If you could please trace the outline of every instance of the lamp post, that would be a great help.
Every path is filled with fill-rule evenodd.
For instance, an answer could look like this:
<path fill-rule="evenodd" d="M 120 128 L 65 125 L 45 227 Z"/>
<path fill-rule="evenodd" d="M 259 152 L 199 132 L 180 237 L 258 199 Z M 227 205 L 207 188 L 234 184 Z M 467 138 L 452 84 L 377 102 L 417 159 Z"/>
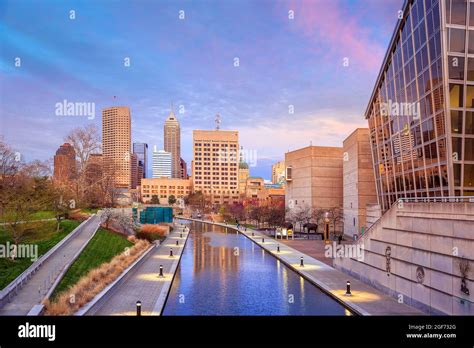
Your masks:
<path fill-rule="evenodd" d="M 349 280 L 348 280 L 346 284 L 346 294 L 344 295 L 349 296 L 353 295 L 351 293 L 351 284 Z"/>
<path fill-rule="evenodd" d="M 328 244 L 329 242 L 329 223 L 330 221 L 329 216 L 329 212 L 326 211 L 324 215 L 324 221 L 325 225 L 324 230 L 324 238 L 325 244 Z"/>
<path fill-rule="evenodd" d="M 141 301 L 137 301 L 136 304 L 136 314 L 137 316 L 141 316 Z"/>

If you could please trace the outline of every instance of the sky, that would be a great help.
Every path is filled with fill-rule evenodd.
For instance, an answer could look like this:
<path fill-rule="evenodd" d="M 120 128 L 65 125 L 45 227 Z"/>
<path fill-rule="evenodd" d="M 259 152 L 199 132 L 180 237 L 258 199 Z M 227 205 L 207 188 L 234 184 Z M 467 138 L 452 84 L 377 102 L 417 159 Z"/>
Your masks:
<path fill-rule="evenodd" d="M 192 155 L 192 129 L 214 129 L 216 113 L 221 116 L 221 129 L 239 131 L 239 140 L 249 158 L 251 175 L 271 179 L 271 165 L 284 158 L 285 152 L 310 145 L 329 146 L 342 146 L 342 142 L 356 127 L 367 127 L 364 113 L 404 0 L 188 0 L 128 0 L 100 1 L 0 0 L 0 136 L 28 161 L 50 159 L 71 129 L 93 123 L 101 130 L 101 109 L 112 106 L 130 106 L 132 119 L 132 140 L 163 148 L 163 124 L 172 106 L 181 126 L 182 156 L 190 166 Z M 76 103 L 89 103 L 95 107 L 95 115 L 57 115 L 56 104 L 65 101 Z"/>

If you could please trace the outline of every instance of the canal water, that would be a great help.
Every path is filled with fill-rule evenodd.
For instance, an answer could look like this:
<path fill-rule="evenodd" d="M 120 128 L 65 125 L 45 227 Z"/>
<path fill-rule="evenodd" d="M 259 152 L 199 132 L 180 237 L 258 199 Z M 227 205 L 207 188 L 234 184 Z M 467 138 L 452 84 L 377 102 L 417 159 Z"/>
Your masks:
<path fill-rule="evenodd" d="M 280 262 L 246 237 L 231 229 L 198 222 L 190 222 L 180 221 L 187 224 L 191 231 L 164 308 L 163 315 L 349 315 L 348 311 L 339 303 Z"/>

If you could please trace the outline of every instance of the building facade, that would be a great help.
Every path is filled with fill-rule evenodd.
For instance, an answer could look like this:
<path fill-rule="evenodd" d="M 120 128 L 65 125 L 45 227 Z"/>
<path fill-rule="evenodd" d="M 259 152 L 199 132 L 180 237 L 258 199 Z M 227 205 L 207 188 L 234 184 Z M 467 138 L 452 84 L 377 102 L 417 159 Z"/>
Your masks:
<path fill-rule="evenodd" d="M 286 187 L 285 204 L 289 209 L 290 214 L 294 210 L 302 206 L 314 209 L 321 209 L 342 208 L 343 202 L 343 149 L 339 147 L 332 147 L 310 146 L 285 153 L 286 173 Z"/>
<path fill-rule="evenodd" d="M 139 174 L 138 167 L 139 166 L 138 162 L 138 158 L 137 154 L 133 153 L 131 155 L 131 177 L 132 175 L 131 183 L 131 187 L 132 189 L 136 189 L 138 185 L 138 179 L 139 181 L 138 174 Z"/>
<path fill-rule="evenodd" d="M 152 173 L 152 178 L 160 178 L 164 177 L 171 178 L 172 176 L 172 154 L 163 150 L 157 150 L 157 146 L 154 146 L 153 156 Z"/>
<path fill-rule="evenodd" d="M 181 178 L 182 173 L 181 168 L 181 153 L 180 130 L 180 125 L 178 120 L 172 110 L 165 122 L 164 127 L 164 151 L 165 151 L 171 154 L 172 166 L 172 172 L 171 176 L 174 178 Z"/>
<path fill-rule="evenodd" d="M 193 151 L 192 172 L 193 186 L 195 191 L 201 191 L 205 194 L 211 197 L 212 204 L 217 204 L 238 202 L 239 198 L 239 191 L 238 178 L 239 152 L 238 131 L 213 130 L 193 130 Z"/>
<path fill-rule="evenodd" d="M 60 183 L 64 184 L 69 182 L 76 176 L 77 170 L 76 153 L 72 145 L 68 143 L 62 144 L 56 152 L 54 159 L 54 172 L 53 179 L 56 183 Z"/>
<path fill-rule="evenodd" d="M 187 179 L 163 178 L 148 178 L 142 179 L 141 191 L 141 195 L 143 203 L 150 203 L 153 196 L 157 196 L 160 204 L 168 204 L 168 198 L 172 195 L 177 199 L 183 199 L 192 192 L 192 184 L 191 180 Z"/>
<path fill-rule="evenodd" d="M 240 195 L 244 195 L 246 194 L 247 180 L 250 176 L 250 174 L 249 167 L 247 163 L 241 161 L 239 164 L 238 185 L 239 183 L 239 193 Z"/>
<path fill-rule="evenodd" d="M 374 174 L 370 147 L 369 132 L 369 128 L 358 128 L 343 141 L 343 195 L 344 233 L 349 236 L 356 234 L 361 233 L 362 227 L 367 228 L 366 219 L 367 215 L 366 210 L 367 204 L 372 204 L 377 203 L 377 196 L 375 186 Z"/>
<path fill-rule="evenodd" d="M 140 171 L 142 175 L 138 178 L 145 178 L 147 175 L 148 163 L 148 144 L 144 143 L 133 143 L 133 153 L 137 155 L 138 165 L 138 166 L 142 167 Z"/>
<path fill-rule="evenodd" d="M 104 171 L 109 175 L 113 175 L 114 183 L 117 188 L 129 189 L 132 183 L 131 166 L 131 116 L 129 107 L 111 107 L 105 108 L 102 112 L 102 136 L 103 158 Z"/>
<path fill-rule="evenodd" d="M 189 175 L 188 177 L 187 165 L 186 161 L 183 160 L 185 159 L 180 158 L 180 178 L 184 179 L 188 179 Z"/>
<path fill-rule="evenodd" d="M 275 184 L 279 184 L 283 185 L 286 183 L 285 176 L 285 161 L 280 161 L 272 165 L 272 183 Z"/>
<path fill-rule="evenodd" d="M 374 164 L 376 185 L 379 203 L 384 211 L 400 198 L 414 198 L 460 196 L 474 196 L 474 4 L 469 1 L 450 0 L 436 1 L 406 0 L 391 40 L 390 47 L 386 54 L 365 114 L 369 124 L 372 154 Z"/>

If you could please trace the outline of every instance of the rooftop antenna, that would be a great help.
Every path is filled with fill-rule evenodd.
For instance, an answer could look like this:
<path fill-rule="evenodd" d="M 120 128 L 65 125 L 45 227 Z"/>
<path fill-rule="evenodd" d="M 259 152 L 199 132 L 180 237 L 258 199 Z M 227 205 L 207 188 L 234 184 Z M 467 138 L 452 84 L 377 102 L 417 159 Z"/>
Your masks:
<path fill-rule="evenodd" d="M 216 129 L 216 130 L 220 130 L 221 118 L 222 117 L 218 114 L 217 114 L 215 119 Z"/>

